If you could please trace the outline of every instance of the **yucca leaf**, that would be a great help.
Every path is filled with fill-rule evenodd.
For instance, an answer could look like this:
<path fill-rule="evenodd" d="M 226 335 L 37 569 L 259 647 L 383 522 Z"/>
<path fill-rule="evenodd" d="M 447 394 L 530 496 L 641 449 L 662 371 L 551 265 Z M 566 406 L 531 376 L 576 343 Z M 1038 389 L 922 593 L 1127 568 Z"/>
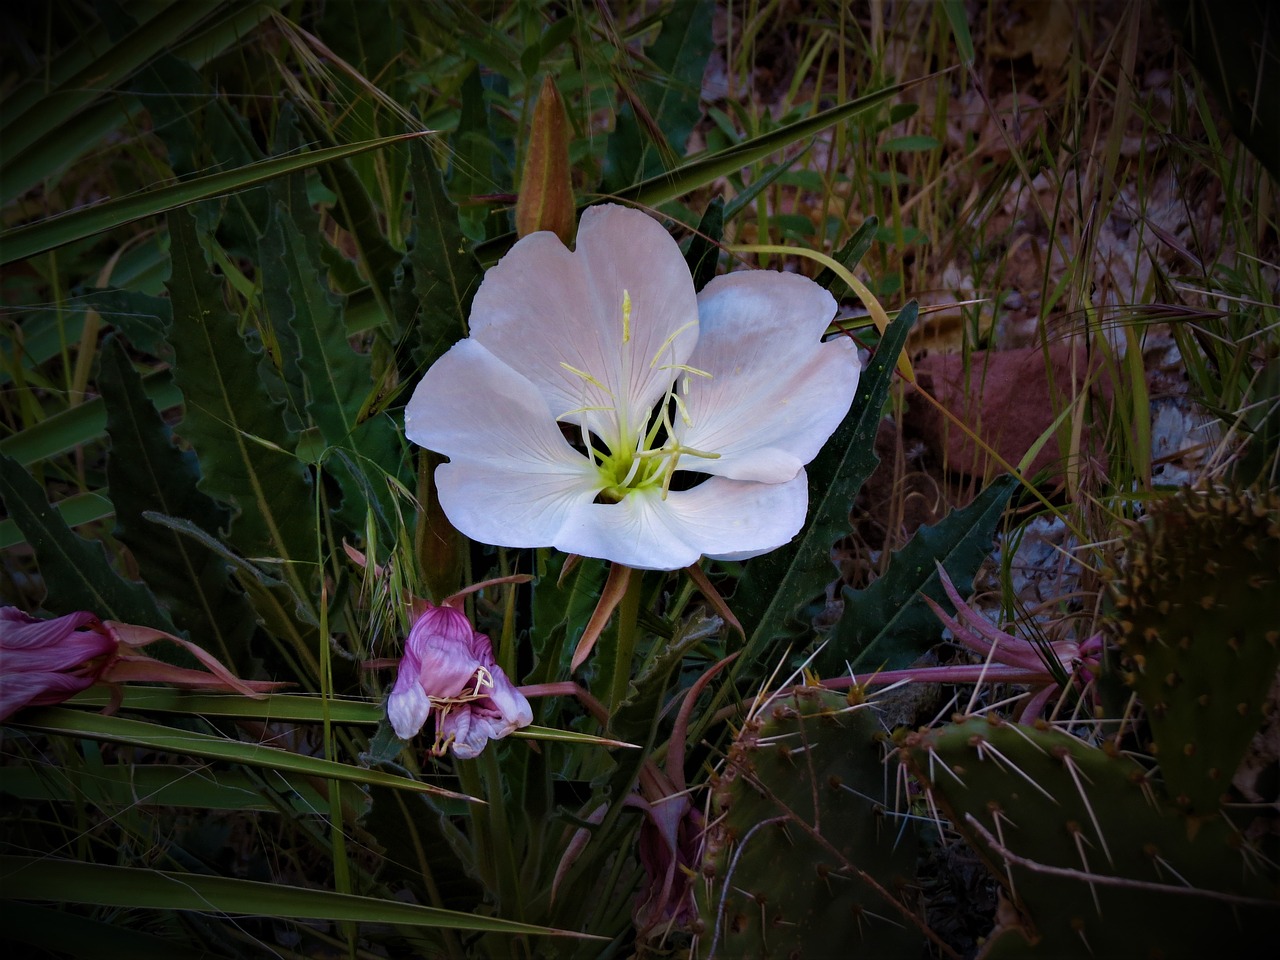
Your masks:
<path fill-rule="evenodd" d="M 109 518 L 114 515 L 114 505 L 105 495 L 95 492 L 74 495 L 51 504 L 66 525 L 72 528 L 81 525 Z M 11 517 L 0 520 L 0 550 L 7 550 L 26 541 L 17 524 Z"/>

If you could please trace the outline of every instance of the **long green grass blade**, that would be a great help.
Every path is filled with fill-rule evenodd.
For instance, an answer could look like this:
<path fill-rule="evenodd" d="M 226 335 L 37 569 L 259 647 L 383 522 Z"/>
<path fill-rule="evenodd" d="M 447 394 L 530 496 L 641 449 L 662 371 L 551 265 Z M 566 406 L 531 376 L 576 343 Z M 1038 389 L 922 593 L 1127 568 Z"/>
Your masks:
<path fill-rule="evenodd" d="M 396 143 L 429 135 L 430 131 L 414 132 L 283 157 L 278 157 L 113 200 L 0 233 L 0 265 L 11 263 L 118 226 L 204 200 L 231 194 L 291 173 L 360 154 Z"/>
<path fill-rule="evenodd" d="M 374 726 L 386 718 L 385 705 L 368 701 L 333 698 L 323 702 L 320 697 L 294 694 L 272 694 L 260 699 L 194 693 L 174 689 L 131 687 L 122 691 L 121 706 L 131 710 L 190 715 L 215 716 L 290 722 L 323 723 L 326 711 L 332 723 Z M 632 747 L 636 745 L 612 739 L 577 732 L 530 725 L 513 733 L 513 737 L 612 747 Z M 70 703 L 79 706 L 104 707 L 113 702 L 111 693 L 92 688 L 76 696 Z"/>
<path fill-rule="evenodd" d="M 0 855 L 0 880 L 9 896 L 19 894 L 23 899 L 155 910 L 189 910 L 205 913 L 390 924 L 518 934 L 603 939 L 586 934 L 369 897 L 223 877 L 96 864 L 50 858 Z"/>
<path fill-rule="evenodd" d="M 236 741 L 188 730 L 180 730 L 142 721 L 61 707 L 48 707 L 28 710 L 5 722 L 18 728 L 116 743 L 125 743 L 166 752 L 223 760 L 292 773 L 365 784 L 376 784 L 456 799 L 474 799 L 424 783 L 378 771 L 294 753 L 262 744 Z"/>

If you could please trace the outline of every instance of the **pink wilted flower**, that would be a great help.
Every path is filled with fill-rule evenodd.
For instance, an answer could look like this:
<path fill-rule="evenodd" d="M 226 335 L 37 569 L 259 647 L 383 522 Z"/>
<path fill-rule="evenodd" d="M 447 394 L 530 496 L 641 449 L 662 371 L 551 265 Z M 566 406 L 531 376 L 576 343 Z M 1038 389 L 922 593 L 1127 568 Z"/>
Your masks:
<path fill-rule="evenodd" d="M 499 739 L 533 722 L 530 704 L 495 662 L 489 637 L 474 630 L 465 615 L 451 607 L 427 604 L 411 629 L 388 702 L 388 716 L 398 737 L 407 741 L 418 733 L 434 709 L 436 716 L 436 738 L 431 752 L 438 757 L 450 748 L 459 759 L 474 759 L 484 748 L 489 739 Z"/>
<path fill-rule="evenodd" d="M 0 607 L 0 721 L 26 706 L 58 704 L 98 682 L 155 681 L 186 687 L 231 690 L 254 698 L 283 684 L 240 680 L 200 647 L 165 632 L 146 627 L 100 619 L 89 611 L 79 611 L 49 620 L 36 619 L 12 606 Z M 208 672 L 167 664 L 137 652 L 138 648 L 164 638 L 182 646 L 207 668 Z"/>

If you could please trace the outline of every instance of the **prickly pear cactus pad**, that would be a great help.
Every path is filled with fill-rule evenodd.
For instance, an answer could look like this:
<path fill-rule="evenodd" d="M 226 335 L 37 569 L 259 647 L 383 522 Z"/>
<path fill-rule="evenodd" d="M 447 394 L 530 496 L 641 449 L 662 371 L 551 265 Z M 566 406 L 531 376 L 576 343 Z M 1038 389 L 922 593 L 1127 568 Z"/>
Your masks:
<path fill-rule="evenodd" d="M 844 697 L 824 690 L 806 690 L 771 703 L 744 727 L 712 783 L 712 826 L 706 838 L 698 900 L 702 928 L 695 956 L 706 958 L 906 957 L 918 955 L 925 938 L 901 895 L 914 874 L 917 844 L 884 800 L 886 789 L 884 751 L 877 735 L 881 728 L 872 702 L 851 707 Z"/>
<path fill-rule="evenodd" d="M 1136 690 L 1146 711 L 1153 742 L 1148 749 L 1157 757 L 1168 793 L 1184 810 L 1198 814 L 1216 813 L 1250 741 L 1263 722 L 1263 707 L 1280 659 L 1280 496 L 1275 492 L 1202 493 L 1187 490 L 1153 508 L 1146 520 L 1136 525 L 1119 571 L 1112 575 L 1112 589 L 1116 610 L 1115 627 L 1124 681 Z"/>
<path fill-rule="evenodd" d="M 1267 864 L 1224 817 L 1190 819 L 1161 798 L 1144 768 L 1126 755 L 1089 745 L 1056 729 L 1037 729 L 979 716 L 935 729 L 898 736 L 900 759 L 927 791 L 927 809 L 948 819 L 1000 879 L 1012 910 L 1005 910 L 980 957 L 1026 957 L 1032 944 L 1036 956 L 1158 958 L 1255 956 L 1280 927 L 1280 889 L 1274 864 Z"/>

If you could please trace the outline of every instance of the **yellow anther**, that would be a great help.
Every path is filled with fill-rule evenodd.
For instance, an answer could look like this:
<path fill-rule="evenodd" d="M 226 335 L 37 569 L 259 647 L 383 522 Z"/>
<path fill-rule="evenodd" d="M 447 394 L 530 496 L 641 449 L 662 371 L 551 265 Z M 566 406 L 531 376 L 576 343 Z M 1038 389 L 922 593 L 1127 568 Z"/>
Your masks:
<path fill-rule="evenodd" d="M 631 302 L 629 291 L 624 288 L 622 305 L 623 315 L 623 336 L 622 341 L 624 344 L 629 342 L 630 338 Z"/>
<path fill-rule="evenodd" d="M 664 370 L 679 370 L 689 374 L 712 379 L 714 375 L 709 372 L 686 364 L 664 364 L 656 367 L 655 369 Z M 687 375 L 685 379 L 687 383 Z"/>
<path fill-rule="evenodd" d="M 698 321 L 694 320 L 687 323 L 676 330 L 665 340 L 655 353 L 650 362 L 650 368 L 657 368 L 662 355 L 678 336 L 691 327 L 695 327 Z"/>
<path fill-rule="evenodd" d="M 608 393 L 608 389 L 599 380 L 589 373 L 562 361 L 560 366 L 587 382 Z"/>

